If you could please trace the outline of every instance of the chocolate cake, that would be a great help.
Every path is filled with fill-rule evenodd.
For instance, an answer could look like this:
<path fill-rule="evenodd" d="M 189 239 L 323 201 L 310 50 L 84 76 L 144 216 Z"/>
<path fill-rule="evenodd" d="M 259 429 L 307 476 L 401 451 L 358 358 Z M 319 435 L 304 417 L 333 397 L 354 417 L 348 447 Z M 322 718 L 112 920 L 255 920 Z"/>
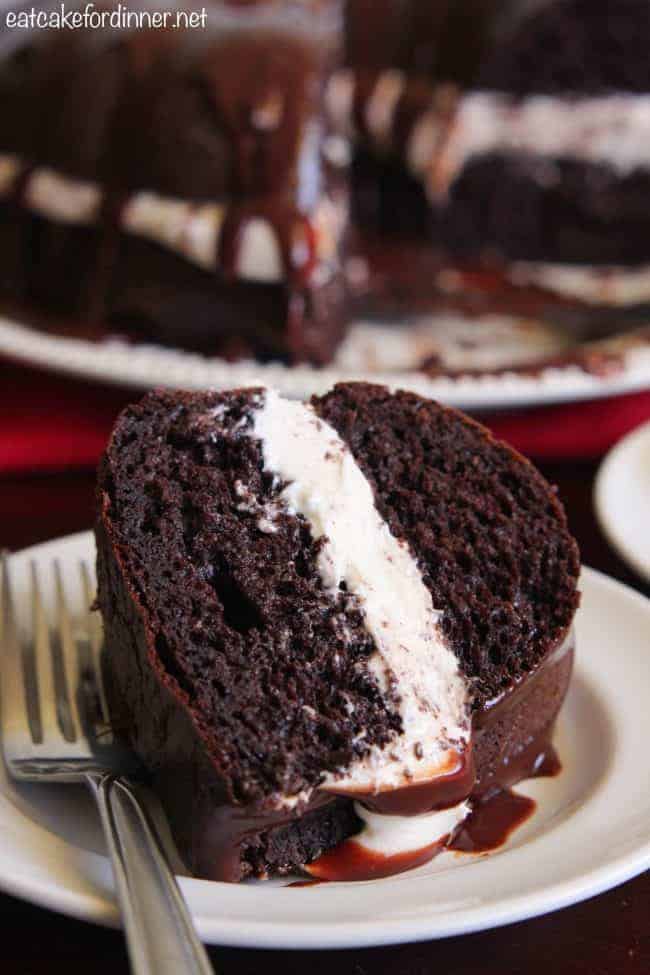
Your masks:
<path fill-rule="evenodd" d="M 650 73 L 644 53 L 650 36 L 650 7 L 641 0 L 623 0 L 614 4 L 593 4 L 583 0 L 550 3 L 527 19 L 488 57 L 480 73 L 476 92 L 467 98 L 450 134 L 447 148 L 436 168 L 437 190 L 452 196 L 445 229 L 454 248 L 464 252 L 496 251 L 511 260 L 584 265 L 637 265 L 648 260 L 645 198 L 650 160 L 645 152 L 650 115 Z M 546 269 L 545 280 L 552 280 L 552 270 Z"/>
<path fill-rule="evenodd" d="M 322 116 L 322 90 L 336 55 L 328 4 L 318 3 L 312 19 L 307 17 L 308 0 L 300 4 L 304 17 L 295 19 L 295 2 L 267 5 L 211 4 L 209 26 L 203 31 L 166 30 L 45 32 L 14 53 L 2 66 L 0 85 L 3 124 L 0 139 L 0 188 L 3 236 L 7 236 L 1 283 L 5 297 L 23 299 L 58 315 L 104 323 L 111 330 L 219 354 L 322 363 L 328 361 L 343 333 L 346 316 L 341 258 L 347 205 L 342 169 L 322 155 L 327 132 Z"/>
<path fill-rule="evenodd" d="M 333 77 L 326 100 L 333 123 L 355 141 L 351 183 L 358 249 L 368 268 L 360 309 L 364 314 L 388 300 L 387 314 L 410 313 L 407 293 L 436 311 L 440 267 L 485 268 L 502 277 L 501 299 L 540 305 L 572 331 L 597 333 L 621 327 L 621 309 L 639 311 L 650 299 L 643 193 L 647 178 L 648 80 L 643 53 L 650 28 L 648 6 L 641 0 L 595 5 L 585 0 L 521 0 L 511 3 L 465 0 L 456 3 L 383 0 L 375 31 L 362 31 L 370 16 L 366 0 L 350 0 L 348 5 L 347 70 Z"/>
<path fill-rule="evenodd" d="M 650 298 L 643 201 L 647 171 L 647 73 L 642 55 L 650 21 L 643 0 L 623 0 L 614 7 L 574 0 L 346 0 L 342 20 L 339 0 L 255 0 L 245 3 L 214 0 L 205 30 L 39 31 L 0 63 L 0 240 L 3 246 L 0 293 L 11 309 L 51 313 L 55 330 L 67 319 L 84 322 L 94 334 L 108 331 L 223 356 L 322 365 L 332 361 L 350 318 L 395 318 L 446 311 L 464 300 L 446 292 L 440 273 L 486 269 L 499 281 L 499 305 L 534 306 L 579 336 L 600 334 L 626 325 L 621 308 L 643 314 Z"/>
<path fill-rule="evenodd" d="M 650 7 L 642 0 L 619 0 L 614 4 L 595 4 L 585 0 L 556 0 L 533 5 L 533 11 L 515 24 L 486 55 L 472 91 L 464 97 L 429 177 L 430 197 L 439 202 L 443 219 L 442 238 L 455 255 L 468 259 L 489 257 L 510 263 L 508 276 L 523 287 L 534 286 L 589 306 L 608 305 L 618 307 L 646 303 L 650 298 L 650 281 L 646 199 L 650 168 L 647 146 L 650 129 L 650 74 L 646 54 L 650 32 Z"/>
<path fill-rule="evenodd" d="M 356 843 L 388 842 L 385 873 L 405 841 L 431 852 L 448 839 L 480 798 L 533 773 L 548 750 L 553 726 L 568 684 L 573 654 L 572 620 L 577 604 L 578 553 L 555 493 L 530 464 L 468 417 L 415 395 L 363 384 L 346 384 L 304 405 L 262 388 L 197 394 L 154 392 L 121 414 L 100 467 L 98 489 L 98 601 L 104 620 L 108 693 L 114 725 L 133 745 L 168 813 L 178 845 L 189 867 L 201 877 L 231 880 L 305 870 L 327 876 L 327 853 L 356 833 Z"/>

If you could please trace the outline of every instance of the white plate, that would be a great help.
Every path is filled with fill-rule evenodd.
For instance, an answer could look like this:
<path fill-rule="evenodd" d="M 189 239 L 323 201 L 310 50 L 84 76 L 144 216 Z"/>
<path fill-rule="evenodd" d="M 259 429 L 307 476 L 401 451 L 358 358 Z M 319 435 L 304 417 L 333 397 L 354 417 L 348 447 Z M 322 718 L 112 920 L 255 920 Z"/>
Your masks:
<path fill-rule="evenodd" d="M 542 368 L 529 373 L 512 371 L 434 377 L 408 370 L 413 351 L 438 353 L 449 369 L 496 370 L 504 363 L 537 361 L 566 349 L 566 337 L 546 326 L 524 319 L 494 318 L 491 324 L 455 316 L 439 317 L 432 329 L 422 320 L 414 323 L 415 340 L 405 344 L 399 337 L 399 328 L 372 327 L 373 338 L 368 340 L 369 328 L 360 322 L 333 366 L 321 369 L 304 366 L 290 368 L 277 363 L 264 365 L 250 361 L 232 362 L 154 345 L 134 345 L 114 338 L 99 342 L 48 333 L 0 315 L 0 352 L 18 361 L 63 374 L 142 390 L 155 386 L 198 389 L 268 384 L 289 395 L 303 398 L 328 391 L 336 382 L 354 379 L 382 383 L 394 388 L 408 389 L 463 409 L 478 410 L 539 405 L 606 397 L 650 388 L 650 339 L 632 333 L 588 345 L 593 351 L 620 355 L 620 368 L 608 375 L 597 375 L 573 365 Z M 467 341 L 471 321 L 472 340 Z"/>
<path fill-rule="evenodd" d="M 584 597 L 577 624 L 578 659 L 575 677 L 558 727 L 558 743 L 565 770 L 557 778 L 532 780 L 522 790 L 539 801 L 537 811 L 502 850 L 481 858 L 447 853 L 422 868 L 399 877 L 360 884 L 327 884 L 296 889 L 265 883 L 234 886 L 182 877 L 181 883 L 202 937 L 208 942 L 253 947 L 327 948 L 374 945 L 440 937 L 506 924 L 565 906 L 614 886 L 650 866 L 650 768 L 646 745 L 650 737 L 650 602 L 629 589 L 591 570 L 585 570 L 582 581 Z M 108 861 L 96 851 L 101 848 L 94 811 L 86 794 L 71 787 L 16 788 L 4 778 L 0 783 L 0 886 L 9 892 L 64 913 L 110 925 L 117 923 Z M 28 622 L 28 560 L 41 562 L 45 574 L 52 558 L 62 559 L 71 604 L 82 607 L 76 562 L 93 557 L 92 536 L 87 532 L 23 551 L 10 561 L 22 625 Z"/>
<path fill-rule="evenodd" d="M 643 577 L 650 582 L 650 423 L 646 423 L 629 434 L 608 453 L 598 473 L 595 489 L 595 503 L 597 515 L 603 530 L 609 541 L 625 561 Z"/>

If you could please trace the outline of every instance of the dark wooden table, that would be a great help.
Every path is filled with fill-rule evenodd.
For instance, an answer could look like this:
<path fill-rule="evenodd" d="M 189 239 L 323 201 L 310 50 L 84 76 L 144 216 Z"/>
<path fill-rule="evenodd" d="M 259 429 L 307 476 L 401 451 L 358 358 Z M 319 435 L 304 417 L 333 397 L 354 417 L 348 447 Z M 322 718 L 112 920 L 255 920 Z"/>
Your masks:
<path fill-rule="evenodd" d="M 268 973 L 324 975 L 336 967 L 337 975 L 498 975 L 642 975 L 650 974 L 650 872 L 606 894 L 566 910 L 498 930 L 443 941 L 376 949 L 335 952 L 269 952 L 214 948 L 212 955 L 216 973 L 239 975 Z M 117 975 L 129 970 L 121 934 L 68 919 L 0 895 L 0 972 L 4 975 L 38 975 L 55 972 Z M 90 526 L 92 520 L 93 478 L 90 473 L 0 480 L 0 545 L 16 548 Z M 546 465 L 543 472 L 558 485 L 586 562 L 650 594 L 609 550 L 595 524 L 591 503 L 595 464 L 574 465 Z"/>

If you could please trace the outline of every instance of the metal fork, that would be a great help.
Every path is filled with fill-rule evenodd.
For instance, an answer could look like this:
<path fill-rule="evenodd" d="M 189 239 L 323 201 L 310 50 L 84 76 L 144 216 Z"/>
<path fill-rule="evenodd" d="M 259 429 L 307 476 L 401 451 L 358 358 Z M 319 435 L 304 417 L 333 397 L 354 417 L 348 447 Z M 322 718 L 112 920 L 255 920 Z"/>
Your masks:
<path fill-rule="evenodd" d="M 84 562 L 79 566 L 87 610 L 82 627 L 76 627 L 67 605 L 60 562 L 53 563 L 56 623 L 52 628 L 46 617 L 36 561 L 31 563 L 32 637 L 21 639 L 14 611 L 8 559 L 2 555 L 2 641 L 0 648 L 1 745 L 9 772 L 14 779 L 45 783 L 87 783 L 97 802 L 111 861 L 133 971 L 138 975 L 211 975 L 212 971 L 154 827 L 132 784 L 123 772 L 134 767 L 133 757 L 114 737 L 109 724 L 100 668 L 101 625 L 90 610 L 93 595 L 89 568 Z"/>

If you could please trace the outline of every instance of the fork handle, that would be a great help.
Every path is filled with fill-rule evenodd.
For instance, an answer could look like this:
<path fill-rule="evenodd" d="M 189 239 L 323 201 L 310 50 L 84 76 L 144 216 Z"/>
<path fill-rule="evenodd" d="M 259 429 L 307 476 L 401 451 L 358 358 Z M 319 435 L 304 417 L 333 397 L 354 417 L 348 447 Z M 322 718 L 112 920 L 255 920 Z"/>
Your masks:
<path fill-rule="evenodd" d="M 174 876 L 163 853 L 156 833 L 132 786 L 124 778 L 90 773 L 86 777 L 97 803 L 111 860 L 132 969 L 135 975 L 211 975 L 212 969 L 204 948 L 196 933 L 186 905 Z"/>

